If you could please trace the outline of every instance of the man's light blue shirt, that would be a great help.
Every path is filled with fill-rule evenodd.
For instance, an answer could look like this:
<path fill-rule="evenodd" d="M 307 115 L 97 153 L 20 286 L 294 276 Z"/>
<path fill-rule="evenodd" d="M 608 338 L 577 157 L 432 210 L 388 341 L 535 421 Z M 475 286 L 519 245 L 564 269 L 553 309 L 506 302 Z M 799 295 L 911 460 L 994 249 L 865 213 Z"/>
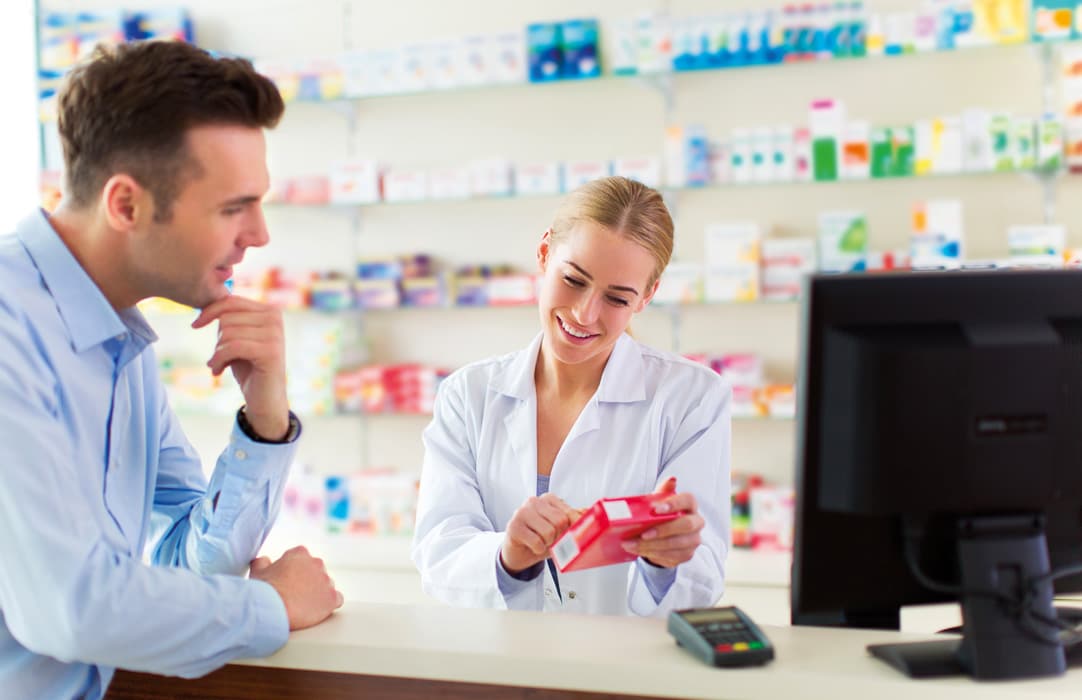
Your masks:
<path fill-rule="evenodd" d="M 0 695 L 6 698 L 101 698 L 116 667 L 168 675 L 200 676 L 237 657 L 267 656 L 285 643 L 289 631 L 283 602 L 268 583 L 241 578 L 275 520 L 294 446 L 254 443 L 235 426 L 208 484 L 199 461 L 169 406 L 151 346 L 157 337 L 137 309 L 115 311 L 40 211 L 19 224 L 14 235 L 0 236 Z"/>

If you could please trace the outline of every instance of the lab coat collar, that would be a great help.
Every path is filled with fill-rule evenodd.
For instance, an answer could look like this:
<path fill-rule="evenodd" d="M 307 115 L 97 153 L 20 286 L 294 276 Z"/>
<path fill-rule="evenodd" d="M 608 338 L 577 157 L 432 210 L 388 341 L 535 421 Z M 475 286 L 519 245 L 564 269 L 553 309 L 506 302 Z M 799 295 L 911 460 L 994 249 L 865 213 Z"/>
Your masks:
<path fill-rule="evenodd" d="M 499 373 L 494 376 L 490 383 L 491 388 L 501 394 L 525 401 L 535 396 L 534 372 L 543 336 L 540 332 L 527 348 L 522 351 L 513 354 L 511 362 Z"/>
<path fill-rule="evenodd" d="M 646 400 L 642 354 L 639 344 L 625 333 L 618 339 L 606 364 L 597 393 L 598 402 L 629 403 Z M 505 370 L 492 378 L 491 387 L 498 393 L 524 401 L 535 397 L 534 372 L 544 333 L 539 333 L 525 350 L 515 354 Z"/>
<path fill-rule="evenodd" d="M 598 402 L 619 403 L 631 403 L 646 400 L 642 351 L 639 344 L 624 332 L 620 337 L 614 347 L 603 373 L 597 394 Z"/>

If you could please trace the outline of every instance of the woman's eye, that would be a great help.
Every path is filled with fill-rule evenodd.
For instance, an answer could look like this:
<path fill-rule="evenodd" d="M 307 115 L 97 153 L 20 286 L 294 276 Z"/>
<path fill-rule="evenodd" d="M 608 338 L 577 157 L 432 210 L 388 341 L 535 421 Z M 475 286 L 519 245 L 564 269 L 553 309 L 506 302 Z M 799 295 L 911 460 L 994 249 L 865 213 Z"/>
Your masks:
<path fill-rule="evenodd" d="M 564 278 L 566 282 L 572 286 L 577 287 L 582 287 L 586 285 L 583 281 L 570 276 L 565 276 Z"/>
<path fill-rule="evenodd" d="M 239 207 L 231 207 L 223 210 L 223 213 L 228 216 L 239 214 L 243 209 Z"/>
<path fill-rule="evenodd" d="M 613 304 L 618 306 L 625 307 L 628 305 L 628 301 L 626 299 L 615 297 L 608 297 L 609 301 Z"/>

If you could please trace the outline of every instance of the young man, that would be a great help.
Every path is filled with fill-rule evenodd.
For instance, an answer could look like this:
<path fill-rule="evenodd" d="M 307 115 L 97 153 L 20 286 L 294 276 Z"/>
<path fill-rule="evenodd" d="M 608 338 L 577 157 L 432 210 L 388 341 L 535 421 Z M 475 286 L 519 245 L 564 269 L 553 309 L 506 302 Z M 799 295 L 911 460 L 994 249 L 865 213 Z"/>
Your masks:
<path fill-rule="evenodd" d="M 267 655 L 285 643 L 289 630 L 312 626 L 329 616 L 342 602 L 322 563 L 298 547 L 274 563 L 254 558 L 274 519 L 300 427 L 287 405 L 282 322 L 277 310 L 228 294 L 224 284 L 248 248 L 269 242 L 259 202 L 268 188 L 263 130 L 275 126 L 285 108 L 274 86 L 242 60 L 217 58 L 186 44 L 150 42 L 101 51 L 71 74 L 60 98 L 59 127 L 65 159 L 66 196 L 54 215 L 37 212 L 0 240 L 0 686 L 5 698 L 100 698 L 117 667 L 169 675 L 200 676 L 237 657 Z M 155 295 L 203 309 L 192 327 L 218 326 L 218 343 L 207 365 L 217 375 L 230 368 L 246 399 L 209 484 L 167 401 L 150 344 L 157 338 L 134 304 Z"/>

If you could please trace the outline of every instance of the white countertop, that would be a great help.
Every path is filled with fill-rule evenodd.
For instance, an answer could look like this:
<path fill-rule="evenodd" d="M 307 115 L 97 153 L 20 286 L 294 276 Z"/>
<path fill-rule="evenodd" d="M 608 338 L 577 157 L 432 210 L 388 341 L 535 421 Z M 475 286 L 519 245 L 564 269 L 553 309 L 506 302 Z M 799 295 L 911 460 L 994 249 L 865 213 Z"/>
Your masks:
<path fill-rule="evenodd" d="M 1082 670 L 1070 671 L 1066 677 L 1022 682 L 978 683 L 966 678 L 912 681 L 864 651 L 867 643 L 929 639 L 925 636 L 858 630 L 762 626 L 776 648 L 776 660 L 764 667 L 734 670 L 709 667 L 677 647 L 665 628 L 665 620 L 627 617 L 581 616 L 426 606 L 349 603 L 319 627 L 293 633 L 287 645 L 270 658 L 238 662 L 251 665 L 383 676 L 687 698 L 851 698 L 944 700 L 1061 697 L 1082 698 Z"/>
<path fill-rule="evenodd" d="M 277 558 L 285 549 L 302 543 L 314 554 L 323 558 L 330 570 L 385 570 L 417 572 L 409 557 L 411 542 L 410 536 L 375 536 L 333 535 L 314 529 L 302 530 L 276 529 L 272 533 L 261 553 Z M 726 584 L 788 587 L 790 573 L 791 553 L 733 548 L 728 555 L 726 565 Z"/>

